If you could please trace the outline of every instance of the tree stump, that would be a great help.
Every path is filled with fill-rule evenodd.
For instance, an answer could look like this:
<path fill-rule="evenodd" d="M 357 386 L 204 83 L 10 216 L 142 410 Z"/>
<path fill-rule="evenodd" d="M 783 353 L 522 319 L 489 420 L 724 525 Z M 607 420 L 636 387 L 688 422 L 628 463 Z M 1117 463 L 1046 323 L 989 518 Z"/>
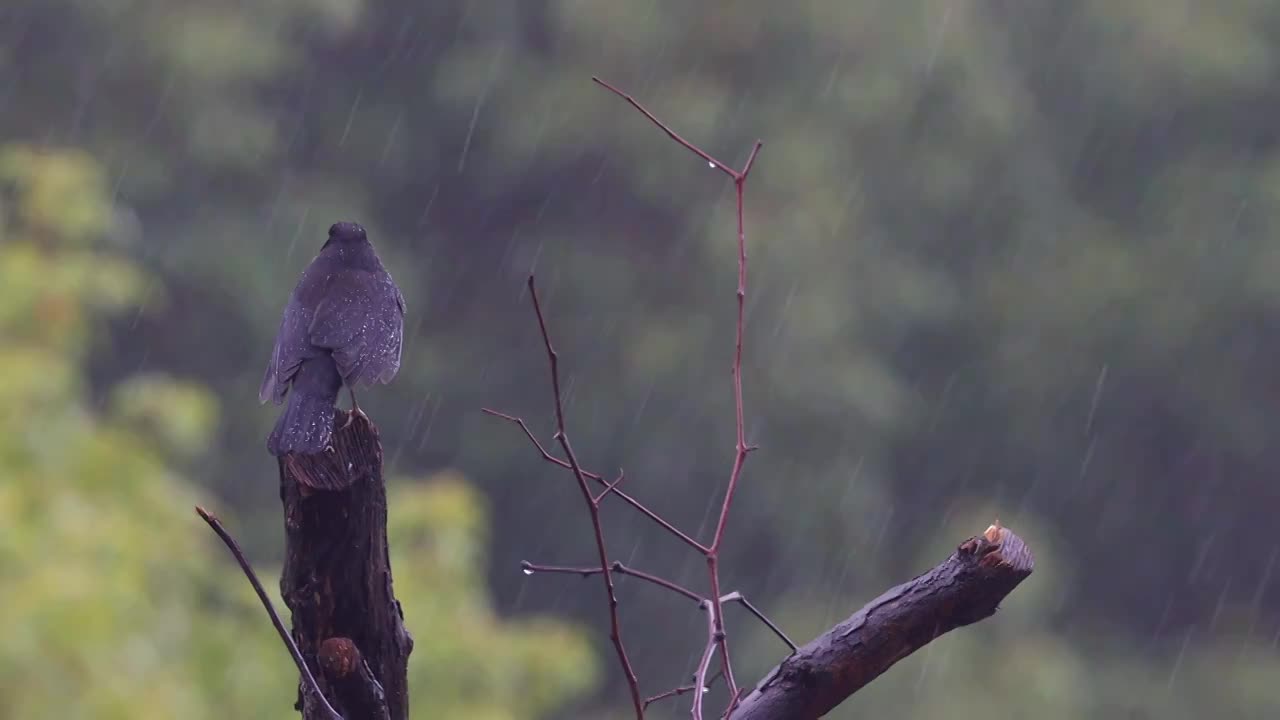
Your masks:
<path fill-rule="evenodd" d="M 337 412 L 331 451 L 311 456 L 286 455 L 278 459 L 286 539 L 286 556 L 281 581 L 282 597 L 292 613 L 292 636 L 326 697 L 345 720 L 408 720 L 407 662 L 414 643 L 403 622 L 403 612 L 394 594 L 386 531 L 387 505 L 382 468 L 382 450 L 376 429 L 366 416 Z M 300 684 L 297 708 L 305 720 L 328 720 L 329 714 Z"/>

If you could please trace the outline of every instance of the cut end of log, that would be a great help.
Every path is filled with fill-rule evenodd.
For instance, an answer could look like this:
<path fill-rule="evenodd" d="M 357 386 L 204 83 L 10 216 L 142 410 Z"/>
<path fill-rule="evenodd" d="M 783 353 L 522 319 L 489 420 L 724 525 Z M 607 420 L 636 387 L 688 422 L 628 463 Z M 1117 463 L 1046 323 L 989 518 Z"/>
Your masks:
<path fill-rule="evenodd" d="M 360 462 L 360 458 L 367 458 L 370 451 L 381 452 L 377 429 L 367 417 L 359 414 L 354 415 L 349 411 L 338 410 L 335 419 L 335 427 L 331 440 L 331 447 L 324 452 L 311 455 L 288 454 L 280 458 L 280 462 L 299 482 L 302 487 L 308 490 L 333 491 L 347 489 L 360 480 L 368 478 L 362 469 L 368 465 Z"/>
<path fill-rule="evenodd" d="M 998 519 L 995 524 L 989 526 L 983 534 L 969 539 L 957 549 L 961 554 L 976 556 L 979 568 L 994 568 L 998 567 L 1009 570 L 1018 575 L 1020 581 L 1034 570 L 1034 557 L 1022 539 L 1010 530 L 1000 525 Z"/>

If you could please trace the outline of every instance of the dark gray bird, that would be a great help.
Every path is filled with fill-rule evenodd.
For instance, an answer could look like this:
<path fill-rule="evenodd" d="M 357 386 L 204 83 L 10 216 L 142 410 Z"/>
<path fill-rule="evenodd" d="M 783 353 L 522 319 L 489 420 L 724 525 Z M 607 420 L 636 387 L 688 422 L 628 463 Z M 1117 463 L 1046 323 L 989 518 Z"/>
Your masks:
<path fill-rule="evenodd" d="M 322 453 L 330 444 L 338 392 L 344 384 L 351 394 L 352 416 L 363 415 L 356 402 L 354 386 L 390 382 L 400 367 L 405 307 L 402 294 L 382 264 L 363 227 L 350 221 L 333 224 L 318 256 L 304 270 L 286 305 L 269 364 L 260 388 L 260 403 L 271 399 L 280 405 L 288 394 L 288 403 L 266 442 L 272 455 Z"/>

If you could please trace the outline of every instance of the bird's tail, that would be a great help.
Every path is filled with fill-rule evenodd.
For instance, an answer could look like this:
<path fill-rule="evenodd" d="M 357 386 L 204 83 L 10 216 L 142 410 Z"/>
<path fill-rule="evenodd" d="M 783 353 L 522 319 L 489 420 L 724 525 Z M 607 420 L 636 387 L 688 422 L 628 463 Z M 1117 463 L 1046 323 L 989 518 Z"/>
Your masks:
<path fill-rule="evenodd" d="M 324 393 L 311 393 L 296 387 L 289 395 L 286 408 L 277 421 L 267 440 L 267 448 L 272 455 L 279 456 L 289 453 L 312 454 L 322 452 L 329 444 L 333 428 L 335 415 L 334 398 Z"/>

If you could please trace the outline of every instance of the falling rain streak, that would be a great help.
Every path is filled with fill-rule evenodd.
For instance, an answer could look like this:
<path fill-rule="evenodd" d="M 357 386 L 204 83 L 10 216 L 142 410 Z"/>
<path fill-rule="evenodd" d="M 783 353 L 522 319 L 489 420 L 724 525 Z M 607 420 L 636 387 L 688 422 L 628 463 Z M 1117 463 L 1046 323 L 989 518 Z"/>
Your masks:
<path fill-rule="evenodd" d="M 826 717 L 1265 718 L 1280 716 L 1280 588 L 1274 520 L 1280 510 L 1278 209 L 1276 3 L 1073 3 L 772 3 L 495 3 L 479 0 L 114 3 L 10 0 L 0 10 L 0 495 L 0 607 L 13 630 L 0 639 L 4 706 L 25 717 L 272 717 L 290 711 L 298 676 L 219 548 L 189 516 L 193 497 L 217 506 L 268 585 L 283 565 L 278 466 L 264 446 L 287 406 L 254 402 L 295 284 L 338 220 L 364 225 L 406 302 L 398 346 L 379 317 L 343 323 L 353 364 L 366 367 L 399 352 L 395 382 L 356 391 L 376 429 L 387 468 L 389 552 L 414 649 L 410 692 L 416 706 L 460 717 L 633 717 L 630 687 L 615 655 L 602 579 L 534 573 L 520 562 L 599 563 L 581 490 L 558 440 L 545 352 L 526 283 L 535 272 L 557 353 L 567 433 L 582 467 L 620 485 L 608 492 L 593 478 L 609 559 L 711 598 L 707 558 L 728 490 L 738 431 L 731 365 L 737 332 L 738 190 L 750 282 L 743 306 L 743 441 L 758 446 L 740 474 L 717 558 L 721 597 L 739 591 L 792 638 L 808 643 L 896 585 L 923 575 L 999 518 L 1036 556 L 1035 571 L 987 618 L 923 646 Z M 647 707 L 649 719 L 719 714 L 730 701 L 726 675 L 698 684 L 711 616 L 690 598 L 627 573 L 615 578 L 620 633 L 644 697 L 686 688 Z M 791 650 L 747 610 L 732 602 L 722 611 L 735 685 L 750 692 Z M 310 441 L 332 433 L 331 373 L 293 429 Z M 309 335 L 326 311 L 366 303 L 381 287 L 300 308 L 289 329 Z M 707 154 L 690 151 L 594 78 L 610 82 Z M 551 462 L 516 424 L 482 413 L 487 406 L 522 417 Z M 766 143 L 745 187 L 735 182 L 757 138 Z M 309 361 L 325 352 L 299 340 L 285 359 Z"/>

